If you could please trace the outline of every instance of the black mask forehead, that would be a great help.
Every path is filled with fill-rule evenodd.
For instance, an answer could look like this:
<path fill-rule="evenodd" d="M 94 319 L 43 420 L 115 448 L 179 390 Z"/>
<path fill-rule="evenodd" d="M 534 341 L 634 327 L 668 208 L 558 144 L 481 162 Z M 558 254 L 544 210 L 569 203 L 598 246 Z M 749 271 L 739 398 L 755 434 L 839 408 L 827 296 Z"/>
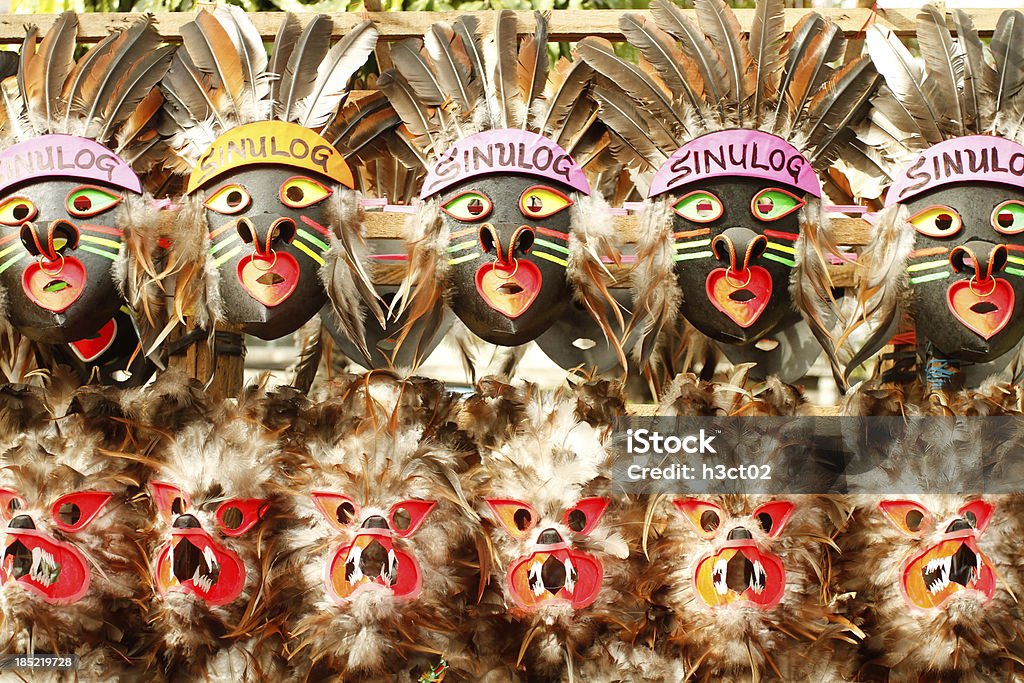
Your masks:
<path fill-rule="evenodd" d="M 226 321 L 236 324 L 244 323 L 246 332 L 265 339 L 275 339 L 293 332 L 310 319 L 326 302 L 326 294 L 319 279 L 319 271 L 329 250 L 330 196 L 341 188 L 326 178 L 313 173 L 303 173 L 291 168 L 270 166 L 251 166 L 221 176 L 202 189 L 210 237 L 209 258 L 220 273 L 219 288 Z"/>
<path fill-rule="evenodd" d="M 573 190 L 567 186 L 554 182 L 539 182 L 536 177 L 519 175 L 492 175 L 467 180 L 450 188 L 438 198 L 450 235 L 448 252 L 450 300 L 453 311 L 476 335 L 492 343 L 513 346 L 531 341 L 545 331 L 561 312 L 571 297 L 571 288 L 566 271 L 568 260 L 568 240 L 572 219 Z"/>
<path fill-rule="evenodd" d="M 121 226 L 117 225 L 119 205 L 129 191 L 93 181 L 85 182 L 74 179 L 53 178 L 16 185 L 0 201 L 0 283 L 7 292 L 9 314 L 14 326 L 30 338 L 49 343 L 66 343 L 94 334 L 117 310 L 122 302 L 112 274 L 123 240 Z"/>
<path fill-rule="evenodd" d="M 928 340 L 939 354 L 947 358 L 980 362 L 992 360 L 1010 351 L 1024 335 L 1024 256 L 1024 233 L 1024 188 L 992 183 L 959 183 L 932 189 L 904 202 L 911 228 L 915 230 L 914 245 L 906 265 L 907 278 L 912 294 L 909 307 L 919 336 Z M 1021 234 L 1005 234 L 1021 228 Z"/>
<path fill-rule="evenodd" d="M 734 177 L 715 179 L 678 189 L 665 199 L 672 205 L 677 280 L 683 291 L 682 314 L 698 329 L 715 340 L 730 344 L 751 343 L 769 334 L 786 319 L 792 308 L 788 287 L 795 260 L 795 248 L 800 229 L 799 209 L 805 200 L 799 190 L 753 178 Z M 756 212 L 774 220 L 763 220 Z"/>

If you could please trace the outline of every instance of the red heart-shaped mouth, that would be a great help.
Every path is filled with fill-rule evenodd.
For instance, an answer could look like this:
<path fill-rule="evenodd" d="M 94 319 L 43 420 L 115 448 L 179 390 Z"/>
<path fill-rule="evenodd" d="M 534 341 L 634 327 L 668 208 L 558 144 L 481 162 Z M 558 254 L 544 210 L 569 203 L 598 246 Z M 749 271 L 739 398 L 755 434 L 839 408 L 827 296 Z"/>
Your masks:
<path fill-rule="evenodd" d="M 240 260 L 237 267 L 237 277 L 247 292 L 255 299 L 267 307 L 274 307 L 288 299 L 295 290 L 299 280 L 299 267 L 295 258 L 286 252 L 276 252 L 271 256 L 253 254 Z"/>
<path fill-rule="evenodd" d="M 246 577 L 245 565 L 236 553 L 219 545 L 210 536 L 200 529 L 177 529 L 172 532 L 172 540 L 162 548 L 154 565 L 155 581 L 162 596 L 174 591 L 190 594 L 202 600 L 209 606 L 225 605 L 236 599 L 243 589 Z"/>
<path fill-rule="evenodd" d="M 765 309 L 771 297 L 772 291 L 772 279 L 767 270 L 759 266 L 749 266 L 746 270 L 735 271 L 725 268 L 718 268 L 709 273 L 706 280 L 706 295 L 715 307 L 743 329 L 749 327 L 758 319 Z"/>
<path fill-rule="evenodd" d="M 83 554 L 71 544 L 59 542 L 43 532 L 36 530 L 7 530 L 4 549 L 0 561 L 0 583 L 5 584 L 11 581 L 40 595 L 47 603 L 64 605 L 76 602 L 87 593 L 91 580 L 91 572 Z"/>
<path fill-rule="evenodd" d="M 45 266 L 38 262 L 29 265 L 23 272 L 22 285 L 27 297 L 37 306 L 56 313 L 61 313 L 71 306 L 83 293 L 87 279 L 87 271 L 81 262 L 75 257 L 63 257 L 60 261 L 54 262 L 47 261 Z"/>
<path fill-rule="evenodd" d="M 70 342 L 71 349 L 80 360 L 86 363 L 93 362 L 109 349 L 114 343 L 118 330 L 116 319 L 111 318 L 94 336 L 87 338 Z"/>
<path fill-rule="evenodd" d="M 489 263 L 478 268 L 475 279 L 478 292 L 488 306 L 509 318 L 515 318 L 523 314 L 532 304 L 539 294 L 542 286 L 542 274 L 535 264 L 529 261 L 518 259 L 513 264 L 499 263 Z"/>
<path fill-rule="evenodd" d="M 984 281 L 960 280 L 950 285 L 947 291 L 947 304 L 953 314 L 963 325 L 983 338 L 987 340 L 994 336 L 1008 324 L 1014 308 L 1015 297 L 1013 288 L 1006 280 L 999 278 Z"/>

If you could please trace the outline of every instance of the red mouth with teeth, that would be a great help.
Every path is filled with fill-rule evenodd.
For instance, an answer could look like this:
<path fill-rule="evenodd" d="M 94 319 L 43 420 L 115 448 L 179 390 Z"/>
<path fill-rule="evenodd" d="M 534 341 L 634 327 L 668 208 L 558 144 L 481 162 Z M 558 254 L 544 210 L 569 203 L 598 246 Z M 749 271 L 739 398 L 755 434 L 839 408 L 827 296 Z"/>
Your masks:
<path fill-rule="evenodd" d="M 749 266 L 743 271 L 734 271 L 724 268 L 716 268 L 706 277 L 706 295 L 716 309 L 723 313 L 742 328 L 747 328 L 754 324 L 764 311 L 771 297 L 772 289 L 772 279 L 767 270 L 759 266 Z"/>
<path fill-rule="evenodd" d="M 603 568 L 600 562 L 589 554 L 570 549 L 564 543 L 556 546 L 542 546 L 532 554 L 520 558 L 508 568 L 506 578 L 510 594 L 517 607 L 528 610 L 535 610 L 547 604 L 568 604 L 574 609 L 582 609 L 592 604 L 596 599 L 603 581 Z"/>
<path fill-rule="evenodd" d="M 172 540 L 161 549 L 154 566 L 155 581 L 162 596 L 174 591 L 192 595 L 204 601 L 210 606 L 218 606 L 230 603 L 238 597 L 244 587 L 246 572 L 244 564 L 237 554 L 220 546 L 205 532 L 200 529 L 175 529 L 172 533 Z"/>
<path fill-rule="evenodd" d="M 87 279 L 87 270 L 77 258 L 68 256 L 55 263 L 49 261 L 45 267 L 39 262 L 34 263 L 25 268 L 22 277 L 22 286 L 28 298 L 37 306 L 55 313 L 61 313 L 69 308 L 81 295 L 84 291 Z"/>
<path fill-rule="evenodd" d="M 1013 287 L 1003 278 L 993 278 L 984 281 L 962 280 L 952 283 L 947 291 L 947 304 L 952 313 L 963 325 L 983 338 L 987 340 L 993 337 L 1007 325 L 1013 312 L 1015 297 Z"/>
<path fill-rule="evenodd" d="M 475 279 L 478 292 L 488 306 L 511 319 L 519 317 L 530 307 L 539 294 L 542 286 L 542 275 L 538 267 L 530 261 L 520 259 L 511 264 L 500 262 L 489 263 L 477 268 Z"/>
<path fill-rule="evenodd" d="M 901 591 L 911 605 L 923 609 L 942 608 L 955 596 L 973 595 L 983 602 L 990 600 L 995 595 L 996 575 L 991 561 L 979 550 L 973 529 L 947 535 L 941 542 L 906 559 L 902 564 L 901 579 Z"/>
<path fill-rule="evenodd" d="M 391 533 L 385 530 L 365 530 L 358 533 L 350 545 L 340 547 L 334 554 L 327 566 L 325 581 L 330 595 L 337 603 L 347 602 L 357 591 L 372 590 L 388 590 L 397 599 L 414 599 L 419 593 L 422 583 L 421 571 L 414 557 L 405 551 L 395 548 Z"/>
<path fill-rule="evenodd" d="M 250 295 L 266 307 L 275 307 L 290 297 L 295 290 L 299 280 L 299 267 L 295 258 L 286 252 L 274 252 L 273 255 L 267 256 L 259 254 L 253 254 L 240 260 L 237 267 L 237 276 L 241 284 Z"/>
<path fill-rule="evenodd" d="M 85 595 L 90 585 L 91 575 L 85 556 L 72 545 L 60 542 L 43 532 L 36 530 L 7 530 L 4 550 L 0 564 L 0 584 L 6 585 L 13 582 L 39 595 L 48 603 L 61 605 L 74 603 Z"/>
<path fill-rule="evenodd" d="M 785 591 L 786 576 L 783 563 L 777 556 L 760 551 L 752 540 L 730 541 L 715 553 L 707 555 L 698 562 L 694 575 L 694 582 L 697 593 L 706 604 L 713 607 L 734 604 L 744 604 L 767 610 L 780 603 Z"/>

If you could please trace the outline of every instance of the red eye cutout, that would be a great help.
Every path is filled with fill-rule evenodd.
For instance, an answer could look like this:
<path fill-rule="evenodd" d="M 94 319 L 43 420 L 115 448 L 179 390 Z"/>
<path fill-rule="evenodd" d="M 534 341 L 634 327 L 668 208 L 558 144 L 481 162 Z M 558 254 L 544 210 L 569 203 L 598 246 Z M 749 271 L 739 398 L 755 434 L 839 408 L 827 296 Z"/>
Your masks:
<path fill-rule="evenodd" d="M 149 488 L 159 514 L 165 521 L 170 522 L 177 515 L 183 514 L 191 505 L 190 498 L 177 487 L 168 483 L 156 481 L 150 481 Z"/>
<path fill-rule="evenodd" d="M 389 515 L 389 524 L 394 534 L 402 538 L 409 537 L 417 531 L 429 513 L 436 505 L 435 501 L 413 500 L 400 501 L 392 506 Z"/>
<path fill-rule="evenodd" d="M 496 519 L 509 534 L 518 539 L 526 538 L 537 523 L 538 517 L 533 508 L 527 504 L 519 501 L 506 499 L 484 499 Z"/>
<path fill-rule="evenodd" d="M 358 507 L 351 499 L 343 495 L 322 491 L 313 491 L 311 495 L 315 505 L 328 522 L 337 529 L 342 530 L 352 524 L 357 518 Z"/>
<path fill-rule="evenodd" d="M 895 527 L 905 534 L 912 537 L 919 537 L 932 526 L 932 517 L 930 512 L 920 504 L 910 500 L 893 500 L 880 502 L 879 507 L 884 512 Z"/>
<path fill-rule="evenodd" d="M 674 499 L 673 504 L 676 508 L 693 526 L 700 535 L 707 539 L 712 538 L 719 528 L 725 515 L 721 509 L 716 505 L 695 499 L 690 498 Z"/>
<path fill-rule="evenodd" d="M 757 521 L 761 528 L 770 538 L 774 538 L 781 533 L 796 507 L 794 503 L 787 501 L 773 501 L 760 506 L 753 512 L 752 517 Z"/>
<path fill-rule="evenodd" d="M 5 489 L 0 489 L 0 519 L 7 521 L 21 513 L 19 511 L 26 507 L 26 502 L 22 497 L 13 491 Z"/>
<path fill-rule="evenodd" d="M 995 505 L 982 500 L 975 500 L 965 505 L 959 510 L 959 514 L 971 524 L 977 531 L 979 535 L 984 532 L 990 522 L 995 510 Z"/>
<path fill-rule="evenodd" d="M 234 499 L 223 502 L 216 511 L 216 521 L 225 535 L 232 537 L 240 536 L 249 530 L 264 517 L 269 507 L 269 502 L 263 499 Z"/>
<path fill-rule="evenodd" d="M 57 499 L 51 506 L 51 515 L 57 527 L 66 532 L 77 532 L 82 530 L 90 524 L 100 513 L 113 496 L 108 492 L 86 491 L 67 494 Z"/>
<path fill-rule="evenodd" d="M 571 508 L 567 510 L 563 518 L 563 523 L 574 532 L 583 535 L 589 534 L 599 522 L 610 502 L 608 498 L 596 497 L 582 499 Z"/>

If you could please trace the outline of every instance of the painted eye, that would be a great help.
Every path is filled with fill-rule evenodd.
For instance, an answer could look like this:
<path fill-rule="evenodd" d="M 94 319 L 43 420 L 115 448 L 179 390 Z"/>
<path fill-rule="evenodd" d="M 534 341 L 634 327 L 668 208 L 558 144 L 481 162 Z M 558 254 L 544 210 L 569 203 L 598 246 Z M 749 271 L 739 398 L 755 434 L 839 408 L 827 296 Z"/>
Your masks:
<path fill-rule="evenodd" d="M 705 538 L 712 538 L 721 525 L 725 513 L 716 505 L 695 499 L 673 499 L 673 504 L 676 508 L 693 526 L 698 533 Z"/>
<path fill-rule="evenodd" d="M 62 530 L 66 532 L 78 532 L 88 526 L 100 513 L 113 496 L 108 492 L 87 491 L 67 494 L 57 499 L 51 506 L 51 514 L 55 524 Z"/>
<path fill-rule="evenodd" d="M 896 528 L 905 534 L 912 537 L 920 537 L 931 525 L 931 515 L 929 511 L 918 503 L 908 500 L 892 500 L 879 503 L 881 509 Z"/>
<path fill-rule="evenodd" d="M 980 533 L 984 532 L 990 522 L 996 507 L 992 504 L 980 499 L 971 502 L 961 508 L 959 512 L 962 518 L 966 520 Z"/>
<path fill-rule="evenodd" d="M 356 521 L 358 508 L 352 499 L 342 495 L 323 491 L 315 491 L 311 494 L 315 505 L 328 522 L 338 530 L 343 530 Z"/>
<path fill-rule="evenodd" d="M 108 210 L 115 206 L 123 200 L 123 196 L 102 188 L 91 186 L 83 186 L 72 191 L 67 195 L 66 202 L 67 211 L 70 215 L 82 218 L 91 217 Z"/>
<path fill-rule="evenodd" d="M 251 204 L 251 197 L 245 188 L 237 184 L 229 184 L 222 187 L 208 197 L 204 204 L 207 209 L 226 215 L 232 215 L 241 212 Z"/>
<path fill-rule="evenodd" d="M 406 500 L 393 505 L 389 514 L 389 523 L 393 532 L 400 537 L 405 538 L 415 533 L 430 512 L 436 505 L 435 501 L 413 500 Z"/>
<path fill-rule="evenodd" d="M 4 521 L 8 521 L 18 514 L 20 510 L 24 509 L 26 506 L 25 500 L 15 492 L 7 489 L 0 489 L 0 516 Z"/>
<path fill-rule="evenodd" d="M 168 522 L 172 521 L 175 516 L 183 514 L 191 505 L 189 498 L 177 487 L 168 483 L 156 481 L 151 481 L 149 485 L 150 492 L 158 512 L 163 519 Z"/>
<path fill-rule="evenodd" d="M 493 207 L 492 203 L 486 195 L 475 191 L 468 191 L 457 196 L 447 202 L 441 207 L 443 211 L 459 221 L 472 222 L 477 221 L 489 215 Z"/>
<path fill-rule="evenodd" d="M 314 179 L 302 176 L 296 176 L 285 181 L 280 188 L 280 200 L 282 204 L 291 208 L 304 208 L 315 204 L 332 195 L 332 190 Z"/>
<path fill-rule="evenodd" d="M 767 222 L 779 220 L 804 206 L 806 202 L 802 199 L 785 190 L 778 188 L 768 188 L 757 193 L 751 201 L 751 211 L 754 217 Z"/>
<path fill-rule="evenodd" d="M 991 219 L 991 224 L 996 231 L 1003 234 L 1017 234 L 1024 231 L 1024 202 L 1014 200 L 1010 200 L 1001 204 L 994 209 Z"/>
<path fill-rule="evenodd" d="M 722 202 L 712 193 L 701 190 L 697 190 L 682 197 L 673 207 L 674 212 L 692 222 L 705 223 L 714 221 L 722 216 L 724 209 Z"/>
<path fill-rule="evenodd" d="M 565 209 L 573 204 L 572 200 L 562 192 L 546 186 L 539 185 L 528 188 L 520 198 L 519 207 L 522 214 L 528 218 L 541 219 L 551 216 Z"/>
<path fill-rule="evenodd" d="M 787 501 L 773 501 L 760 506 L 753 512 L 753 518 L 757 521 L 761 528 L 770 538 L 774 538 L 781 533 L 796 507 L 794 503 Z"/>
<path fill-rule="evenodd" d="M 242 535 L 249 530 L 259 521 L 264 518 L 269 507 L 269 502 L 263 499 L 233 499 L 221 503 L 216 512 L 216 521 L 225 535 L 235 537 Z"/>
<path fill-rule="evenodd" d="M 937 238 L 949 237 L 960 231 L 962 227 L 962 218 L 953 208 L 939 205 L 926 208 L 911 217 L 909 221 L 917 232 L 928 237 Z"/>
<path fill-rule="evenodd" d="M 520 539 L 527 537 L 538 521 L 538 516 L 531 506 L 520 501 L 505 499 L 485 499 L 486 503 L 491 510 L 497 520 L 506 531 L 514 537 Z"/>
<path fill-rule="evenodd" d="M 598 523 L 609 505 L 609 499 L 600 497 L 583 498 L 566 512 L 563 518 L 563 523 L 573 531 L 582 535 L 589 534 Z"/>
<path fill-rule="evenodd" d="M 32 219 L 37 215 L 38 211 L 36 207 L 32 201 L 24 197 L 15 196 L 5 199 L 0 205 L 0 223 L 10 226 L 19 226 L 24 222 Z"/>

